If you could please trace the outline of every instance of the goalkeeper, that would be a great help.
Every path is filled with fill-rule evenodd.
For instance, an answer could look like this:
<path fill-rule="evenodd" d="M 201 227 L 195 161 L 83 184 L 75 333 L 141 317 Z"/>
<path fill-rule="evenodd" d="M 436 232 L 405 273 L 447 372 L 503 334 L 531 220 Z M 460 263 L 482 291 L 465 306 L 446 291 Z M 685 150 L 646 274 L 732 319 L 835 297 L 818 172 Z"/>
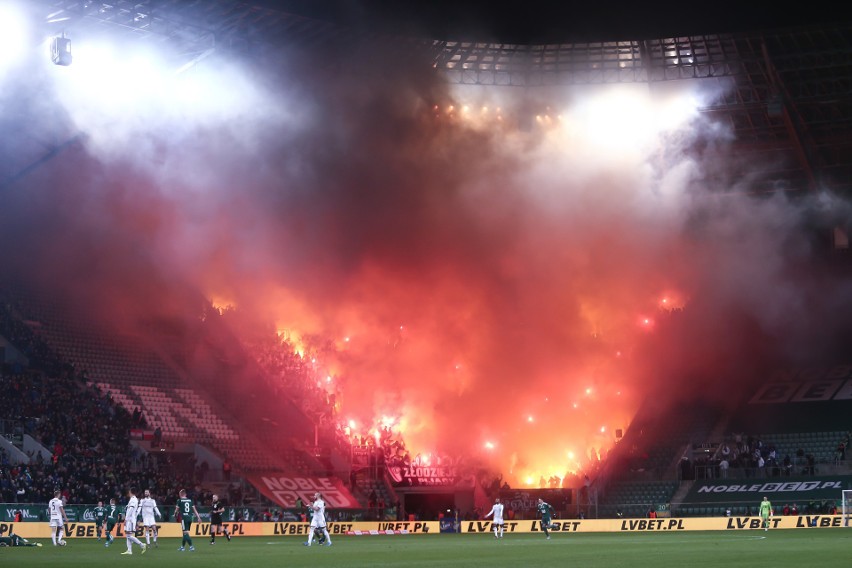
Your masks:
<path fill-rule="evenodd" d="M 764 496 L 760 504 L 759 511 L 760 516 L 762 519 L 762 524 L 765 531 L 768 531 L 769 523 L 769 519 L 772 514 L 772 507 L 771 503 L 768 499 L 768 497 Z"/>

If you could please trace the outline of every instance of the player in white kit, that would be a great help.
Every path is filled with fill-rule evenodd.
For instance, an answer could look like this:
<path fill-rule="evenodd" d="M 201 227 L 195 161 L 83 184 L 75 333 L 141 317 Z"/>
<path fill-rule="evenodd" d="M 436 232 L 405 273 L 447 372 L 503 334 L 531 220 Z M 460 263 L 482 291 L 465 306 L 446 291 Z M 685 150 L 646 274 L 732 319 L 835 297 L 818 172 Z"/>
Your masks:
<path fill-rule="evenodd" d="M 49 523 L 52 541 L 54 546 L 65 546 L 67 543 L 63 539 L 64 529 L 65 525 L 68 521 L 61 495 L 61 490 L 55 490 L 54 494 L 54 498 L 50 500 L 48 505 L 49 513 Z"/>
<path fill-rule="evenodd" d="M 153 535 L 154 546 L 158 547 L 157 541 L 158 531 L 155 518 L 163 518 L 157 507 L 156 502 L 151 496 L 150 490 L 145 489 L 143 497 L 139 503 L 142 519 L 142 523 L 147 545 L 151 545 L 151 535 Z"/>
<path fill-rule="evenodd" d="M 125 510 L 125 533 L 127 544 L 127 551 L 120 554 L 124 555 L 133 555 L 132 546 L 133 543 L 138 544 L 142 550 L 143 555 L 147 549 L 147 544 L 141 542 L 135 535 L 137 518 L 139 514 L 139 501 L 135 494 L 135 488 L 131 487 L 128 491 L 128 503 Z"/>
<path fill-rule="evenodd" d="M 321 532 L 325 538 L 325 546 L 331 546 L 332 542 L 326 525 L 325 516 L 325 504 L 320 492 L 314 493 L 314 501 L 311 506 L 313 513 L 308 541 L 306 545 L 311 547 L 315 532 Z"/>
<path fill-rule="evenodd" d="M 491 511 L 485 515 L 485 519 L 493 515 L 493 529 L 495 538 L 503 538 L 504 530 L 504 521 L 503 516 L 504 506 L 500 501 L 499 497 L 495 499 L 495 503 L 492 507 Z"/>

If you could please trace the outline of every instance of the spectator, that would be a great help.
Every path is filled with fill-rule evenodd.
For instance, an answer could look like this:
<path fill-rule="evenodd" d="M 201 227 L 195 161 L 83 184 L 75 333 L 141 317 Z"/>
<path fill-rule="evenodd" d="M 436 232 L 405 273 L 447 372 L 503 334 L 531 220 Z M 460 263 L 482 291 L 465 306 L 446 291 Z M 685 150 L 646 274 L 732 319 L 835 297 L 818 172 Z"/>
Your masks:
<path fill-rule="evenodd" d="M 813 454 L 808 454 L 806 460 L 807 458 L 807 465 L 804 471 L 805 475 L 815 475 L 815 458 Z"/>
<path fill-rule="evenodd" d="M 787 476 L 791 475 L 792 471 L 792 462 L 789 454 L 786 454 L 783 460 L 783 474 Z"/>
<path fill-rule="evenodd" d="M 726 479 L 728 476 L 729 463 L 727 459 L 723 457 L 719 464 L 720 476 L 722 479 Z"/>

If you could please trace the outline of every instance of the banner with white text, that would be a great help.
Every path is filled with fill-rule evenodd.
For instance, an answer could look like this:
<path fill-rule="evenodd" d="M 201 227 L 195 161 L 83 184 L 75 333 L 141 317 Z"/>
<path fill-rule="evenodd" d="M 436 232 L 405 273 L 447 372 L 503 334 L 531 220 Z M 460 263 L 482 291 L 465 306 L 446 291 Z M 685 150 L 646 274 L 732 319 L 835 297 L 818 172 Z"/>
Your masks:
<path fill-rule="evenodd" d="M 328 509 L 338 509 L 361 508 L 361 504 L 357 500 L 345 486 L 340 479 L 332 477 L 304 477 L 288 474 L 268 473 L 266 474 L 256 474 L 247 476 L 247 480 L 265 496 L 281 507 L 286 508 L 296 507 L 296 500 L 300 499 L 306 504 L 313 501 L 313 495 L 317 492 L 321 493 Z"/>
<path fill-rule="evenodd" d="M 751 478 L 732 480 L 697 480 L 683 501 L 684 504 L 697 503 L 731 503 L 752 502 L 755 509 L 765 495 L 776 507 L 785 502 L 807 502 L 817 500 L 841 500 L 841 490 L 852 488 L 852 476 L 836 475 L 819 475 L 808 477 Z"/>

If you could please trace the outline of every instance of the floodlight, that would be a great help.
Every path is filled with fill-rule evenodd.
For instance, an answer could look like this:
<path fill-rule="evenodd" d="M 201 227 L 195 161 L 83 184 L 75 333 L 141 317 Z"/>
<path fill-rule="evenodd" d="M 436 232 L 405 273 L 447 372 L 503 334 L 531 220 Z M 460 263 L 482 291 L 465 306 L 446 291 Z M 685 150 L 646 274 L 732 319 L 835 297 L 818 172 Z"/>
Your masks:
<path fill-rule="evenodd" d="M 51 57 L 54 64 L 64 66 L 69 66 L 72 62 L 71 43 L 70 39 L 65 37 L 64 33 L 59 37 L 54 37 L 51 41 Z"/>
<path fill-rule="evenodd" d="M 29 24 L 22 10 L 16 6 L 0 0 L 0 73 L 6 67 L 17 63 L 26 49 L 29 33 Z"/>

